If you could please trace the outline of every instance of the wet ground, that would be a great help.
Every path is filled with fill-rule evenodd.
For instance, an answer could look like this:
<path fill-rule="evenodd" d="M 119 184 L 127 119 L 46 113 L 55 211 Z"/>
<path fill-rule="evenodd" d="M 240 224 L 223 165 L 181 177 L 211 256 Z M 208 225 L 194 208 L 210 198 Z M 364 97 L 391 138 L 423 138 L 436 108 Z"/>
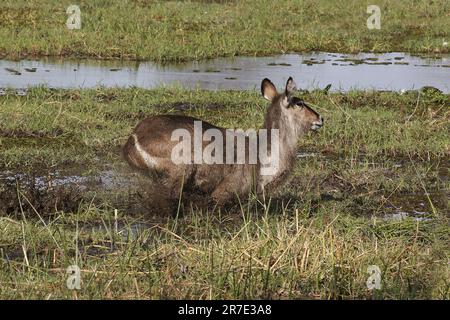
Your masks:
<path fill-rule="evenodd" d="M 16 171 L 0 171 L 0 206 L 6 214 L 2 219 L 21 218 L 25 215 L 29 219 L 41 219 L 55 225 L 64 224 L 64 228 L 76 230 L 84 235 L 78 243 L 78 254 L 85 256 L 104 256 L 116 252 L 122 243 L 139 238 L 143 246 L 148 245 L 145 239 L 167 232 L 168 223 L 172 223 L 174 215 L 162 210 L 157 202 L 159 188 L 151 183 L 148 178 L 138 173 L 131 171 L 126 163 L 117 163 L 113 166 L 85 168 L 81 166 L 53 170 L 38 168 L 28 168 L 28 173 Z M 285 200 L 284 204 L 297 200 L 301 206 L 310 204 L 310 213 L 314 215 L 315 207 L 328 203 L 332 206 L 342 204 L 345 209 L 356 216 L 363 216 L 381 221 L 433 221 L 435 211 L 450 214 L 450 189 L 427 186 L 427 192 L 421 190 L 414 192 L 395 192 L 361 188 L 350 184 L 337 173 L 332 171 L 320 176 L 312 185 L 305 186 L 301 176 L 290 184 L 300 185 L 301 193 L 311 187 L 309 196 L 305 198 L 294 190 L 283 199 L 275 198 L 271 204 L 275 207 Z M 317 161 L 328 166 L 351 167 L 368 167 L 370 174 L 370 168 L 385 168 L 388 162 L 379 162 L 362 154 L 350 162 L 338 155 L 307 150 L 303 150 L 297 154 L 300 161 Z M 106 219 L 89 219 L 75 223 L 70 219 L 64 222 L 58 221 L 61 215 L 71 214 L 92 204 L 98 209 L 109 213 Z M 242 226 L 242 214 L 213 215 L 209 218 L 203 211 L 199 219 L 211 219 L 210 223 L 224 230 L 234 230 Z M 450 181 L 450 161 L 433 164 L 433 173 L 437 174 L 438 186 L 447 186 Z M 23 247 L 14 245 L 4 247 L 2 255 L 8 261 L 24 261 Z M 196 218 L 189 214 L 180 213 L 176 222 L 186 235 L 199 230 L 189 228 Z M 394 172 L 410 165 L 408 158 L 392 158 L 388 165 Z M 207 239 L 212 236 L 206 228 L 201 234 L 196 234 L 197 238 Z M 99 242 L 93 235 L 109 235 Z M 71 249 L 70 256 L 76 256 L 75 250 Z M 320 190 L 320 194 L 314 194 L 314 189 Z"/>
<path fill-rule="evenodd" d="M 0 197 L 0 203 L 7 214 L 20 215 L 20 211 L 33 212 L 39 212 L 76 211 L 82 202 L 97 201 L 99 205 L 106 202 L 111 206 L 130 214 L 144 215 L 152 221 L 158 224 L 165 215 L 161 215 L 161 208 L 154 200 L 159 197 L 158 192 L 159 188 L 151 183 L 148 177 L 132 171 L 124 163 L 113 167 L 109 167 L 86 171 L 82 167 L 46 172 L 33 171 L 33 174 L 5 171 L 0 173 Z M 365 209 L 360 197 L 368 191 L 346 185 L 339 177 L 332 174 L 320 182 L 321 193 L 317 201 L 355 201 L 349 206 L 359 212 L 376 213 L 377 217 L 384 219 L 400 220 L 410 217 L 416 220 L 431 219 L 436 209 L 442 212 L 449 209 L 450 190 L 441 189 L 423 190 L 412 193 L 378 193 L 374 211 L 374 207 Z M 334 163 L 345 161 L 333 155 L 322 154 L 318 152 L 301 151 L 298 155 L 299 159 L 314 158 L 321 162 Z M 450 162 L 439 163 L 436 170 L 439 183 L 447 185 L 450 180 Z M 355 160 L 353 165 L 378 167 L 383 164 L 361 157 Z M 392 166 L 392 171 L 408 165 L 407 160 L 398 158 Z M 142 225 L 144 229 L 155 224 L 151 223 Z M 125 235 L 130 231 L 126 228 L 122 228 Z M 151 190 L 156 191 L 156 196 L 151 195 Z M 136 229 L 142 229 L 140 225 Z"/>
<path fill-rule="evenodd" d="M 12 61 L 0 59 L 0 88 L 14 88 L 18 95 L 26 95 L 25 87 L 43 85 L 55 88 L 89 88 L 98 86 L 113 87 L 133 87 L 152 88 L 163 85 L 180 85 L 186 88 L 200 88 L 209 90 L 224 89 L 246 90 L 259 88 L 257 84 L 265 77 L 269 77 L 278 86 L 283 85 L 289 76 L 293 76 L 301 89 L 325 88 L 329 83 L 332 90 L 346 91 L 350 89 L 371 90 L 390 90 L 397 91 L 417 89 L 427 86 L 434 87 L 446 93 L 450 93 L 450 59 L 449 55 L 435 56 L 414 56 L 404 53 L 393 53 L 375 54 L 371 53 L 349 54 L 330 53 L 318 52 L 320 53 L 288 54 L 266 57 L 246 57 L 224 58 L 173 64 L 159 64 L 148 62 L 115 61 L 52 59 Z M 0 95 L 5 90 L 0 89 Z"/>

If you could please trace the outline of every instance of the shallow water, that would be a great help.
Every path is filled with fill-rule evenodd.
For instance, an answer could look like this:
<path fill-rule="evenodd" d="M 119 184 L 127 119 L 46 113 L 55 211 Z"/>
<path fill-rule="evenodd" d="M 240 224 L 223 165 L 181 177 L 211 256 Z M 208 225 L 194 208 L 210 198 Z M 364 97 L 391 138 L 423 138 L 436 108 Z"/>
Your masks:
<path fill-rule="evenodd" d="M 103 190 L 109 191 L 128 187 L 132 182 L 132 177 L 128 177 L 111 169 L 107 169 L 91 175 L 85 175 L 81 172 L 77 174 L 72 172 L 64 172 L 56 171 L 46 175 L 38 175 L 32 176 L 22 173 L 14 173 L 7 171 L 0 173 L 0 182 L 7 183 L 12 183 L 17 181 L 26 186 L 32 185 L 34 188 L 41 189 L 51 188 L 65 186 L 74 186 L 78 188 L 82 191 L 92 189 L 100 188 Z"/>
<path fill-rule="evenodd" d="M 382 219 L 388 221 L 401 221 L 407 219 L 411 219 L 415 221 L 428 221 L 432 220 L 432 216 L 433 215 L 428 212 L 420 212 L 416 211 L 412 212 L 399 211 L 392 213 L 390 213 L 386 214 Z"/>
<path fill-rule="evenodd" d="M 328 53 L 308 53 L 304 54 L 289 54 L 267 57 L 247 57 L 221 58 L 183 63 L 159 64 L 147 62 L 117 61 L 54 59 L 12 61 L 0 60 L 0 88 L 26 88 L 30 86 L 45 85 L 55 88 L 90 88 L 98 86 L 113 87 L 126 87 L 133 86 L 145 88 L 152 88 L 163 85 L 180 85 L 187 88 L 200 88 L 209 90 L 224 89 L 232 89 L 241 90 L 258 89 L 262 78 L 269 77 L 277 86 L 282 86 L 289 76 L 293 76 L 300 88 L 305 89 L 323 88 L 331 84 L 331 91 L 352 89 L 371 90 L 391 90 L 396 91 L 418 89 L 424 86 L 432 86 L 446 93 L 450 93 L 450 55 L 426 58 L 399 53 L 374 54 L 370 53 L 350 54 Z"/>
<path fill-rule="evenodd" d="M 32 175 L 23 173 L 5 171 L 0 173 L 0 184 L 15 185 L 16 181 L 23 188 L 29 188 L 37 190 L 55 190 L 59 187 L 69 188 L 74 187 L 81 192 L 98 191 L 114 194 L 118 193 L 124 195 L 134 190 L 141 190 L 148 187 L 148 178 L 123 168 L 105 168 L 94 173 L 85 172 L 82 168 L 73 168 L 66 171 L 54 171 L 49 173 Z M 448 190 L 442 189 L 426 193 L 422 191 L 404 194 L 388 194 L 381 209 L 382 219 L 396 221 L 411 218 L 418 221 L 426 221 L 433 217 L 434 207 L 442 209 L 448 207 L 449 195 Z M 339 157 L 336 158 L 332 155 L 325 155 L 315 152 L 303 151 L 298 153 L 298 159 L 318 158 L 325 162 L 341 161 Z M 438 171 L 438 179 L 445 183 L 449 178 L 449 163 L 442 163 Z M 143 209 L 142 205 L 133 208 L 134 198 L 120 199 L 121 204 L 127 207 L 127 210 L 139 212 Z M 394 168 L 401 167 L 402 160 L 398 158 L 398 163 L 394 164 Z M 361 158 L 357 162 L 361 164 L 370 163 Z M 127 231 L 122 231 L 127 235 Z"/>

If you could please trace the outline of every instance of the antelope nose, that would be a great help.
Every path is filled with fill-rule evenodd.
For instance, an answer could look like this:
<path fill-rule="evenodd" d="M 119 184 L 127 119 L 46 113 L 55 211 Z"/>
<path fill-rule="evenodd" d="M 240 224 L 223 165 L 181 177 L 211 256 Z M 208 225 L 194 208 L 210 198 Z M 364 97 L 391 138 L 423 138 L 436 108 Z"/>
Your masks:
<path fill-rule="evenodd" d="M 311 129 L 314 131 L 318 129 L 323 126 L 323 124 L 324 120 L 322 116 L 319 116 L 319 120 L 318 121 L 314 121 L 312 124 Z"/>

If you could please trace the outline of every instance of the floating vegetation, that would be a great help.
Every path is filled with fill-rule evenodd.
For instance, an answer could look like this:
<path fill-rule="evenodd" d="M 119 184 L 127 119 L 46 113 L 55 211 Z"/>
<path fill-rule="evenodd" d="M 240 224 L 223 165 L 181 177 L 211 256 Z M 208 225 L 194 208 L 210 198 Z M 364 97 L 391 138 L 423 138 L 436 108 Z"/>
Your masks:
<path fill-rule="evenodd" d="M 287 63 L 269 63 L 266 65 L 271 66 L 292 66 L 291 64 Z"/>
<path fill-rule="evenodd" d="M 324 64 L 325 62 L 325 60 L 320 60 L 320 61 L 313 58 L 312 58 L 308 60 L 304 60 L 303 59 L 302 64 L 305 64 L 309 66 L 316 64 Z"/>
<path fill-rule="evenodd" d="M 210 73 L 220 73 L 221 71 L 216 69 L 210 68 L 207 69 L 203 72 Z"/>
<path fill-rule="evenodd" d="M 335 61 L 344 62 L 349 62 L 355 65 L 361 64 L 365 63 L 364 60 L 360 59 L 344 58 L 340 59 L 336 59 Z"/>
<path fill-rule="evenodd" d="M 21 75 L 21 71 L 20 73 L 18 70 L 10 68 L 4 68 L 5 70 L 14 75 Z"/>
<path fill-rule="evenodd" d="M 391 65 L 392 63 L 393 62 L 389 62 L 385 61 L 387 62 L 365 62 L 365 64 L 372 65 Z"/>

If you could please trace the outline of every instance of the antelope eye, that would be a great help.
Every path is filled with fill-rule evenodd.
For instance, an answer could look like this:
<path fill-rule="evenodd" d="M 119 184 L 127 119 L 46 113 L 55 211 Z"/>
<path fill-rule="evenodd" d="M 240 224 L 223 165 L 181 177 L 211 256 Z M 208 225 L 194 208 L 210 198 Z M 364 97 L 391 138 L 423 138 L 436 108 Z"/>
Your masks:
<path fill-rule="evenodd" d="M 290 103 L 290 107 L 294 107 L 303 108 L 305 105 L 304 101 L 299 98 L 295 97 L 293 97 L 292 99 L 291 97 Z"/>

